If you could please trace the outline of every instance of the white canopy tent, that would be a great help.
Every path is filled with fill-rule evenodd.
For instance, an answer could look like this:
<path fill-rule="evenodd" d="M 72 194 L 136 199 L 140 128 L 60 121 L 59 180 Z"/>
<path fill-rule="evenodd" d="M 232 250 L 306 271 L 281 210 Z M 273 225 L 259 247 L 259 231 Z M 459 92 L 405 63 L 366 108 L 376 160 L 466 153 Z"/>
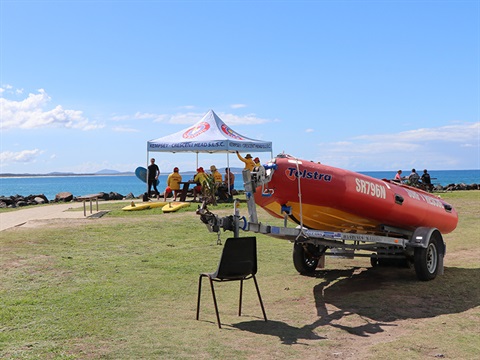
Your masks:
<path fill-rule="evenodd" d="M 228 154 L 238 151 L 244 153 L 269 152 L 273 158 L 272 146 L 272 142 L 252 139 L 242 135 L 236 132 L 223 122 L 213 110 L 209 110 L 202 119 L 192 126 L 173 134 L 156 139 L 147 142 L 147 165 L 150 152 L 169 152 L 173 153 L 182 152 L 191 152 L 197 154 L 196 165 L 198 169 L 198 153 L 227 153 L 227 167 L 229 167 L 229 161 Z"/>

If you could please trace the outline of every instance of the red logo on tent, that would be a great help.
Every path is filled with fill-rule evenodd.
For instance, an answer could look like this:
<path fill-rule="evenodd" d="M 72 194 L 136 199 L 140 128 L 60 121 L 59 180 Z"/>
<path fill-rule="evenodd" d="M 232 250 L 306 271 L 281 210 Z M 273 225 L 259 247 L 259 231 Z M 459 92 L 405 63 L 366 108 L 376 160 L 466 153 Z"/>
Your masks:
<path fill-rule="evenodd" d="M 185 138 L 189 139 L 194 138 L 198 136 L 206 131 L 210 128 L 210 126 L 207 122 L 203 122 L 189 129 L 183 134 L 183 138 Z"/>
<path fill-rule="evenodd" d="M 225 124 L 222 124 L 221 127 L 221 129 L 226 135 L 238 140 L 244 140 L 244 138 L 237 133 L 235 132 Z"/>

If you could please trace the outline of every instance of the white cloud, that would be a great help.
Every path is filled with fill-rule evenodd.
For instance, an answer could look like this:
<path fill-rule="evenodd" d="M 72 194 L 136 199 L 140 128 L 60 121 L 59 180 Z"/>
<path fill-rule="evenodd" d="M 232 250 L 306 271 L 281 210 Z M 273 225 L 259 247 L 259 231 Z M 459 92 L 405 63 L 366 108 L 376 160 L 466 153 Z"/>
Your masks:
<path fill-rule="evenodd" d="M 229 107 L 233 108 L 231 109 L 235 109 L 244 108 L 248 106 L 245 104 L 233 104 Z"/>
<path fill-rule="evenodd" d="M 187 125 L 193 124 L 200 120 L 204 115 L 204 114 L 190 112 L 186 113 L 180 113 L 173 115 L 165 115 L 165 118 L 162 119 L 166 122 L 173 124 L 189 124 Z"/>
<path fill-rule="evenodd" d="M 434 128 L 423 128 L 406 131 L 395 134 L 387 134 L 365 135 L 357 137 L 357 139 L 361 139 L 369 141 L 375 141 L 390 142 L 390 141 L 413 142 L 437 141 L 438 140 L 448 142 L 465 142 L 473 140 L 479 140 L 480 128 L 480 122 L 475 123 L 469 123 L 445 126 Z"/>
<path fill-rule="evenodd" d="M 314 132 L 314 129 L 310 128 L 309 128 L 305 130 L 306 133 L 310 133 Z"/>
<path fill-rule="evenodd" d="M 330 165 L 351 169 L 368 170 L 375 170 L 420 167 L 426 167 L 436 169 L 457 168 L 471 163 L 476 152 L 471 150 L 480 148 L 480 122 L 476 123 L 468 123 L 444 126 L 440 127 L 415 129 L 398 133 L 365 135 L 359 136 L 343 141 L 318 144 L 321 149 L 317 160 Z"/>
<path fill-rule="evenodd" d="M 137 129 L 126 127 L 120 126 L 116 126 L 118 127 L 113 127 L 112 130 L 116 132 L 139 132 L 139 130 Z"/>
<path fill-rule="evenodd" d="M 5 151 L 0 153 L 0 159 L 2 166 L 6 163 L 26 163 L 30 162 L 35 161 L 38 156 L 44 152 L 38 149 L 33 150 L 24 150 L 17 152 Z"/>
<path fill-rule="evenodd" d="M 169 117 L 168 115 L 149 113 L 144 113 L 138 112 L 132 115 L 113 115 L 109 118 L 113 121 L 119 121 L 140 120 L 152 120 L 155 122 L 165 122 Z"/>
<path fill-rule="evenodd" d="M 254 114 L 248 114 L 243 116 L 233 115 L 235 114 L 218 113 L 218 115 L 226 124 L 231 126 L 236 125 L 244 125 L 263 124 L 271 122 L 273 122 L 273 120 L 266 119 L 258 117 Z"/>
<path fill-rule="evenodd" d="M 156 122 L 160 122 L 165 120 L 169 117 L 166 115 L 158 114 L 146 113 L 136 112 L 135 114 L 131 115 L 113 115 L 110 119 L 114 121 L 138 120 L 153 120 Z"/>
<path fill-rule="evenodd" d="M 4 98 L 0 98 L 0 107 L 2 110 L 0 121 L 0 128 L 3 130 L 18 128 L 23 129 L 30 129 L 46 127 L 61 127 L 88 130 L 97 129 L 104 126 L 93 123 L 83 116 L 82 111 L 65 109 L 60 105 L 58 105 L 52 109 L 46 109 L 51 99 L 44 89 L 39 89 L 37 94 L 30 93 L 27 98 L 20 101 L 9 100 Z"/>

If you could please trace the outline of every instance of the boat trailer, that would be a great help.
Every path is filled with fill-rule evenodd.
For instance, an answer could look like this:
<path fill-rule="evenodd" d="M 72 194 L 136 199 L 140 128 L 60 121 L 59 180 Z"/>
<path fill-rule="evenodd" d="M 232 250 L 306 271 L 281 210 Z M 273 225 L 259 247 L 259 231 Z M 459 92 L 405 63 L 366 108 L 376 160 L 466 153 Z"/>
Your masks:
<path fill-rule="evenodd" d="M 325 267 L 325 256 L 332 256 L 345 258 L 364 257 L 369 257 L 372 266 L 397 265 L 403 267 L 409 267 L 413 263 L 417 278 L 423 281 L 433 280 L 437 275 L 443 275 L 443 259 L 446 252 L 446 246 L 439 230 L 435 228 L 419 227 L 412 231 L 386 226 L 382 226 L 380 235 L 340 232 L 308 229 L 302 226 L 292 227 L 287 227 L 289 208 L 282 209 L 284 216 L 284 226 L 275 226 L 262 223 L 258 221 L 254 194 L 261 186 L 262 196 L 269 196 L 269 190 L 265 188 L 275 169 L 275 164 L 255 167 L 252 171 L 245 169 L 242 173 L 248 210 L 248 219 L 240 214 L 239 208 L 240 202 L 235 199 L 234 206 L 234 213 L 228 216 L 220 217 L 210 211 L 204 202 L 198 209 L 197 213 L 210 232 L 216 232 L 218 236 L 217 244 L 221 244 L 220 237 L 221 231 L 233 231 L 235 237 L 239 237 L 240 231 L 253 232 L 287 240 L 293 243 L 293 262 L 296 269 L 300 274 L 311 275 L 319 267 Z"/>

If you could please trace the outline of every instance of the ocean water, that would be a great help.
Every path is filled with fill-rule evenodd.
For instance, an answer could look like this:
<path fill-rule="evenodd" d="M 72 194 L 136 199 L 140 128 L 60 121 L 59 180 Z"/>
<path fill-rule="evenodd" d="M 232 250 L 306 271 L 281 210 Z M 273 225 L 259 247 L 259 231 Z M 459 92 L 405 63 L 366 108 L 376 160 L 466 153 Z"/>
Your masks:
<path fill-rule="evenodd" d="M 94 176 L 79 176 L 41 177 L 37 176 L 33 177 L 0 177 L 0 195 L 5 196 L 18 195 L 22 196 L 44 194 L 49 200 L 53 200 L 57 193 L 65 191 L 77 196 L 102 192 L 108 193 L 115 192 L 125 195 L 133 193 L 136 197 L 146 192 L 146 184 L 141 181 L 135 176 L 110 176 L 96 175 Z M 480 170 L 443 170 L 435 171 L 429 171 L 434 185 L 439 184 L 443 186 L 454 183 L 463 183 L 467 184 L 480 183 Z M 384 178 L 389 179 L 393 179 L 395 172 L 378 171 L 374 172 L 360 172 L 363 174 L 380 179 Z M 167 175 L 161 175 L 159 179 L 160 182 L 158 188 L 159 192 L 163 192 L 166 186 Z M 241 174 L 235 174 L 235 189 L 243 189 L 243 183 Z M 182 175 L 184 181 L 191 179 L 194 175 Z"/>

